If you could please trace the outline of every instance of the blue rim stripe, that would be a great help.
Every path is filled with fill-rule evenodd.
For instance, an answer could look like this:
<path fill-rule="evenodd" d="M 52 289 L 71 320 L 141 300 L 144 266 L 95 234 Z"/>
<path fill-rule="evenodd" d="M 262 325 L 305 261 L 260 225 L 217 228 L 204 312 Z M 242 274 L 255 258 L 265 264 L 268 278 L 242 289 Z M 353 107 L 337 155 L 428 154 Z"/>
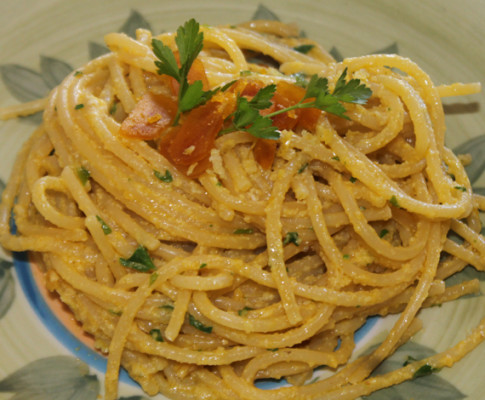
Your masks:
<path fill-rule="evenodd" d="M 20 285 L 28 301 L 42 323 L 61 344 L 74 355 L 103 374 L 105 373 L 107 365 L 107 358 L 93 350 L 84 344 L 67 329 L 51 310 L 38 288 L 33 276 L 27 253 L 23 252 L 14 254 L 14 264 Z M 140 386 L 129 375 L 122 367 L 120 370 L 120 381 L 126 383 L 136 386 Z"/>

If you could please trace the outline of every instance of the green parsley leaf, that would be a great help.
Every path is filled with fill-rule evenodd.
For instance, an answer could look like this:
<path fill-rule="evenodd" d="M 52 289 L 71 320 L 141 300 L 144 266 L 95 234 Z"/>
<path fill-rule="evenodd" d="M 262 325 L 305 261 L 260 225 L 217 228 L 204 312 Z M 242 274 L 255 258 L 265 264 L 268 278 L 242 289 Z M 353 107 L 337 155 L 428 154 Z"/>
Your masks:
<path fill-rule="evenodd" d="M 82 166 L 77 169 L 77 175 L 82 184 L 84 185 L 87 183 L 90 178 L 90 172 L 84 167 Z"/>
<path fill-rule="evenodd" d="M 337 156 L 333 156 L 331 159 L 335 161 L 340 161 L 340 158 Z"/>
<path fill-rule="evenodd" d="M 249 228 L 245 229 L 241 228 L 233 231 L 233 234 L 253 234 L 254 232 L 255 231 L 251 228 Z"/>
<path fill-rule="evenodd" d="M 303 173 L 308 166 L 309 164 L 307 163 L 305 163 L 299 168 L 298 173 L 299 174 Z"/>
<path fill-rule="evenodd" d="M 454 188 L 460 191 L 464 192 L 466 191 L 466 187 L 462 186 L 455 186 Z"/>
<path fill-rule="evenodd" d="M 112 233 L 112 230 L 99 215 L 96 215 L 96 218 L 101 225 L 103 231 L 105 235 Z"/>
<path fill-rule="evenodd" d="M 160 329 L 151 329 L 149 333 L 151 337 L 155 340 L 159 342 L 164 342 L 164 340 L 161 333 Z"/>
<path fill-rule="evenodd" d="M 368 99 L 372 94 L 372 91 L 363 84 L 362 85 L 359 79 L 352 79 L 347 82 L 345 80 L 347 73 L 347 67 L 343 72 L 340 77 L 339 77 L 332 95 L 339 99 L 339 101 L 354 103 L 359 104 L 365 104 Z"/>
<path fill-rule="evenodd" d="M 245 307 L 239 310 L 238 311 L 238 315 L 241 316 L 245 316 L 249 310 L 250 311 L 254 309 L 253 308 L 245 306 Z"/>
<path fill-rule="evenodd" d="M 160 180 L 164 182 L 169 183 L 173 181 L 173 178 L 169 170 L 165 170 L 165 174 L 162 175 L 159 171 L 155 170 L 153 170 L 155 177 Z"/>
<path fill-rule="evenodd" d="M 119 258 L 120 264 L 126 267 L 142 272 L 147 272 L 156 268 L 151 259 L 146 248 L 140 245 L 128 259 L 124 258 Z"/>
<path fill-rule="evenodd" d="M 400 208 L 400 207 L 397 197 L 394 195 L 393 194 L 389 200 L 390 204 L 396 207 Z"/>
<path fill-rule="evenodd" d="M 297 246 L 299 246 L 301 242 L 301 238 L 300 240 L 299 235 L 297 232 L 288 232 L 285 236 L 283 241 L 283 245 L 288 245 L 286 244 L 292 243 L 296 245 Z"/>
<path fill-rule="evenodd" d="M 249 102 L 249 105 L 253 108 L 260 110 L 265 109 L 271 107 L 272 103 L 271 100 L 274 95 L 276 91 L 276 84 L 271 84 L 264 87 L 260 90 L 257 93 Z"/>
<path fill-rule="evenodd" d="M 157 39 L 152 39 L 152 46 L 154 54 L 158 59 L 155 63 L 158 69 L 158 74 L 165 74 L 174 78 L 180 84 L 178 96 L 178 106 L 173 125 L 177 125 L 181 114 L 203 104 L 211 98 L 219 90 L 209 91 L 204 91 L 200 80 L 193 83 L 189 84 L 187 79 L 189 71 L 194 61 L 202 49 L 203 45 L 203 33 L 199 31 L 200 25 L 195 19 L 191 19 L 177 29 L 175 40 L 179 55 L 180 67 L 179 67 L 175 56 L 171 48 L 167 46 Z"/>
<path fill-rule="evenodd" d="M 211 327 L 213 326 L 207 326 L 202 323 L 190 314 L 189 315 L 189 321 L 190 325 L 199 330 L 206 333 L 211 333 L 213 328 Z"/>
<path fill-rule="evenodd" d="M 80 103 L 81 104 L 78 104 L 74 107 L 76 111 L 77 110 L 84 108 L 84 104 Z"/>
<path fill-rule="evenodd" d="M 293 47 L 293 49 L 301 53 L 306 54 L 310 51 L 316 46 L 312 44 L 304 44 L 302 45 L 298 45 L 300 46 Z"/>
<path fill-rule="evenodd" d="M 348 254 L 344 254 L 343 257 L 343 259 L 347 259 L 346 260 L 350 259 L 350 255 Z"/>
<path fill-rule="evenodd" d="M 349 180 L 351 183 L 355 183 L 357 180 L 358 179 L 352 176 L 349 178 Z"/>
<path fill-rule="evenodd" d="M 426 363 L 417 370 L 415 372 L 413 375 L 413 379 L 429 375 L 440 370 L 439 368 L 435 368 L 430 365 Z"/>
<path fill-rule="evenodd" d="M 199 267 L 199 269 L 202 269 L 206 267 L 207 265 L 207 263 L 202 263 Z"/>
<path fill-rule="evenodd" d="M 159 274 L 155 272 L 153 273 L 152 273 L 149 280 L 149 284 L 150 286 L 154 283 L 155 283 L 158 278 Z"/>
<path fill-rule="evenodd" d="M 82 75 L 83 73 L 84 72 L 78 70 L 76 71 L 75 72 L 73 76 L 77 77 L 78 76 Z"/>
<path fill-rule="evenodd" d="M 403 364 L 403 366 L 406 366 L 411 363 L 415 361 L 417 361 L 417 359 L 409 355 L 408 356 L 406 360 Z"/>
<path fill-rule="evenodd" d="M 279 350 L 279 348 L 269 348 L 265 350 L 269 351 L 274 352 L 275 352 Z"/>
<path fill-rule="evenodd" d="M 111 106 L 109 110 L 109 114 L 112 115 L 116 113 L 118 103 L 117 102 L 113 102 L 113 104 Z"/>
<path fill-rule="evenodd" d="M 161 306 L 160 307 L 160 308 L 165 309 L 172 311 L 174 308 L 174 306 L 170 304 L 165 304 Z"/>
<path fill-rule="evenodd" d="M 379 237 L 382 238 L 388 234 L 390 232 L 386 229 L 382 229 L 379 234 Z"/>

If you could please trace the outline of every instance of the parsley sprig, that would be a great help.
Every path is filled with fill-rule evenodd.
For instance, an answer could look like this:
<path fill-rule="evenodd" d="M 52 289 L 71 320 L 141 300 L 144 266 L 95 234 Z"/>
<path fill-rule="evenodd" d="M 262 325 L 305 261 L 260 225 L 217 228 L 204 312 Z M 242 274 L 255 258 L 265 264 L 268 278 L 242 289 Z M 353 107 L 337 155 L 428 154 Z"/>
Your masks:
<path fill-rule="evenodd" d="M 256 137 L 277 140 L 280 136 L 280 132 L 272 123 L 271 117 L 297 109 L 316 108 L 346 119 L 350 119 L 345 115 L 346 109 L 343 103 L 365 104 L 372 93 L 371 89 L 367 87 L 358 79 L 352 79 L 346 82 L 347 72 L 347 67 L 337 80 L 334 90 L 330 92 L 328 86 L 328 79 L 316 75 L 311 76 L 302 99 L 294 105 L 269 113 L 264 116 L 260 114 L 260 110 L 269 108 L 272 104 L 271 100 L 276 90 L 276 85 L 272 84 L 264 87 L 250 100 L 244 97 L 238 97 L 236 110 L 233 114 L 233 126 L 223 130 L 222 134 L 237 130 L 246 131 Z"/>
<path fill-rule="evenodd" d="M 174 78 L 180 85 L 178 96 L 178 108 L 175 116 L 173 125 L 177 125 L 181 114 L 207 102 L 213 95 L 216 91 L 204 91 L 202 81 L 198 80 L 191 84 L 188 83 L 188 73 L 194 61 L 202 49 L 203 45 L 203 33 L 199 31 L 199 24 L 195 19 L 189 19 L 183 26 L 178 27 L 175 39 L 179 55 L 180 67 L 179 67 L 174 53 L 171 48 L 167 46 L 157 39 L 152 39 L 152 45 L 155 56 L 159 59 L 154 63 L 158 68 L 158 74 L 165 74 Z"/>

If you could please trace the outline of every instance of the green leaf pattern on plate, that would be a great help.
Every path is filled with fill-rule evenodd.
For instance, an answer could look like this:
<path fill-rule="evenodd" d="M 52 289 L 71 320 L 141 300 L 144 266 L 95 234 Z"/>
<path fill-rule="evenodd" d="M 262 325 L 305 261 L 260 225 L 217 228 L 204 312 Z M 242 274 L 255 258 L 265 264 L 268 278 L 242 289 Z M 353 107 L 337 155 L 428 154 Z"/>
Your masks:
<path fill-rule="evenodd" d="M 132 10 L 127 20 L 123 24 L 118 31 L 124 33 L 133 38 L 136 36 L 136 29 L 140 28 L 144 29 L 151 30 L 151 26 L 149 22 L 145 19 L 141 13 L 135 10 Z M 99 44 L 95 42 L 89 42 L 88 45 L 89 56 L 91 60 L 109 52 L 109 50 L 107 46 Z"/>
<path fill-rule="evenodd" d="M 15 285 L 12 273 L 10 269 L 14 265 L 11 261 L 0 259 L 0 319 L 6 314 L 12 304 L 15 297 Z"/>
<path fill-rule="evenodd" d="M 406 400 L 415 399 L 438 400 L 459 400 L 467 397 L 455 387 L 447 381 L 440 377 L 437 373 L 433 374 L 417 378 L 388 388 L 382 389 L 368 396 L 363 397 L 367 400 Z M 410 356 L 412 359 L 419 360 L 433 355 L 437 353 L 432 349 L 414 342 L 408 342 L 399 348 L 392 356 L 387 359 L 373 372 L 372 376 L 378 376 L 392 371 L 402 367 Z M 369 352 L 376 347 L 374 346 Z"/>
<path fill-rule="evenodd" d="M 0 381 L 0 392 L 16 393 L 12 399 L 26 399 L 49 400 L 53 399 L 62 400 L 97 400 L 100 389 L 100 385 L 96 375 L 89 375 L 89 367 L 84 363 L 72 356 L 54 356 L 36 360 L 30 363 L 9 375 Z"/>
<path fill-rule="evenodd" d="M 252 20 L 269 20 L 280 21 L 280 18 L 271 10 L 262 4 L 259 4 L 259 5 L 252 17 Z"/>

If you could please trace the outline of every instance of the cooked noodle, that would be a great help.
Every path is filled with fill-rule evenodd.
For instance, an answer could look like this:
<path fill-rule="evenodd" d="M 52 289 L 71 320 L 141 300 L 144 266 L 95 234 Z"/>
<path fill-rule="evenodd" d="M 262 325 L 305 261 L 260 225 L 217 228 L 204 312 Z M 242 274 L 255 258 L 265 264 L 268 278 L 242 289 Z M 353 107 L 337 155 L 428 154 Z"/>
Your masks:
<path fill-rule="evenodd" d="M 304 123 L 282 131 L 273 160 L 258 159 L 257 146 L 275 146 L 240 130 L 216 137 L 204 169 L 199 162 L 177 166 L 159 151 L 159 138 L 143 140 L 119 132 L 149 96 L 170 96 L 170 81 L 158 75 L 149 31 L 138 30 L 136 40 L 117 32 L 105 37 L 112 52 L 96 59 L 69 75 L 45 100 L 1 111 L 4 117 L 22 116 L 45 106 L 43 123 L 20 151 L 0 206 L 2 246 L 13 251 L 30 251 L 40 254 L 48 289 L 57 293 L 108 358 L 105 385 L 106 399 L 116 399 L 120 364 L 151 396 L 159 392 L 169 397 L 188 399 L 352 399 L 411 378 L 425 363 L 434 369 L 452 365 L 484 340 L 485 320 L 461 342 L 449 350 L 376 378 L 369 374 L 420 328 L 419 310 L 479 290 L 477 280 L 446 288 L 443 280 L 470 264 L 478 270 L 485 270 L 485 242 L 478 213 L 485 208 L 485 199 L 474 193 L 460 159 L 444 146 L 445 128 L 441 97 L 479 92 L 480 84 L 434 85 L 428 75 L 410 60 L 396 55 L 372 55 L 335 62 L 327 52 L 309 39 L 295 37 L 295 26 L 261 20 L 236 27 L 203 27 L 204 47 L 198 58 L 211 89 L 235 80 L 242 85 L 286 82 L 295 85 L 296 73 L 325 75 L 331 88 L 346 67 L 350 78 L 361 79 L 374 93 L 365 105 L 346 104 L 348 120 L 321 111 L 313 128 Z M 385 340 L 372 353 L 353 360 L 354 334 L 371 315 L 401 314 Z M 155 268 L 140 272 L 125 265 L 139 249 L 145 249 Z M 264 391 L 254 384 L 260 379 L 286 377 L 290 386 Z M 329 378 L 305 384 L 315 367 L 322 365 L 335 373 Z M 247 61 L 261 54 L 272 59 L 273 66 Z M 175 49 L 174 32 L 157 37 Z M 307 55 L 293 49 L 300 44 L 311 45 Z M 452 231 L 464 240 L 459 244 L 446 237 Z M 147 117 L 146 126 L 157 122 L 162 116 Z M 11 214 L 16 222 L 16 233 L 10 232 Z M 199 149 L 190 147 L 183 149 L 186 156 Z"/>

